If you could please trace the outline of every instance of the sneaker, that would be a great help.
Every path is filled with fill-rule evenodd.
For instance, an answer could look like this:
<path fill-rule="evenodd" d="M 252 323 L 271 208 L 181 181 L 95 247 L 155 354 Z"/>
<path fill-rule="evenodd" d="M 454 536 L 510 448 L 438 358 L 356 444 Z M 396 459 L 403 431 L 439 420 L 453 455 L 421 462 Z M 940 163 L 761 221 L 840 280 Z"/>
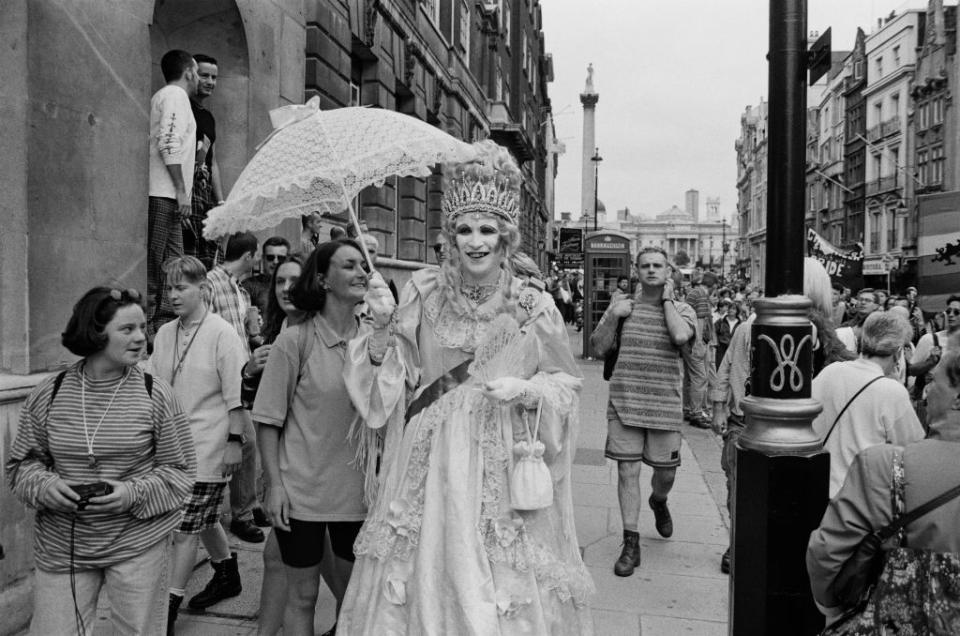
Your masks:
<path fill-rule="evenodd" d="M 623 533 L 624 539 L 622 551 L 614 566 L 614 574 L 621 577 L 631 576 L 634 572 L 636 567 L 639 567 L 641 560 L 639 541 L 639 534 L 636 532 L 625 530 Z"/>
<path fill-rule="evenodd" d="M 272 526 L 270 522 L 262 508 L 257 507 L 253 511 L 253 522 L 257 527 L 264 528 Z"/>
<path fill-rule="evenodd" d="M 721 558 L 720 567 L 722 573 L 726 574 L 730 574 L 731 561 L 730 556 L 730 550 L 728 547 L 723 554 Z"/>
<path fill-rule="evenodd" d="M 673 527 L 672 518 L 668 508 L 666 499 L 660 500 L 655 499 L 652 494 L 648 500 L 649 505 L 655 516 L 655 525 L 658 532 L 662 537 L 667 538 L 671 537 L 673 533 Z"/>
<path fill-rule="evenodd" d="M 218 563 L 210 562 L 215 574 L 202 591 L 192 598 L 188 604 L 191 609 L 202 610 L 226 599 L 237 596 L 242 592 L 242 587 L 238 568 L 237 553 L 232 551 L 230 558 Z"/>
<path fill-rule="evenodd" d="M 251 543 L 259 543 L 265 541 L 265 536 L 262 530 L 256 526 L 253 520 L 232 520 L 229 527 L 230 532 L 242 540 Z"/>

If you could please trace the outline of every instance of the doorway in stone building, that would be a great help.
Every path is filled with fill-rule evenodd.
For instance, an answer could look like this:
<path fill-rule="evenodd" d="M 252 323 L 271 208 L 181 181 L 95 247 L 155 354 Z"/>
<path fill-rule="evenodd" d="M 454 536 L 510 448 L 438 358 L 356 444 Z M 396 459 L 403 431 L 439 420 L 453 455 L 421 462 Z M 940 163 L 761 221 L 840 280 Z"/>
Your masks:
<path fill-rule="evenodd" d="M 151 55 L 151 94 L 165 85 L 159 63 L 164 53 L 172 49 L 182 49 L 194 54 L 202 53 L 217 59 L 218 73 L 217 87 L 213 95 L 204 101 L 204 107 L 211 111 L 216 119 L 217 137 L 214 148 L 219 165 L 224 188 L 228 192 L 246 164 L 249 144 L 250 72 L 248 45 L 241 10 L 234 0 L 207 0 L 203 2 L 192 0 L 157 0 L 150 29 Z"/>

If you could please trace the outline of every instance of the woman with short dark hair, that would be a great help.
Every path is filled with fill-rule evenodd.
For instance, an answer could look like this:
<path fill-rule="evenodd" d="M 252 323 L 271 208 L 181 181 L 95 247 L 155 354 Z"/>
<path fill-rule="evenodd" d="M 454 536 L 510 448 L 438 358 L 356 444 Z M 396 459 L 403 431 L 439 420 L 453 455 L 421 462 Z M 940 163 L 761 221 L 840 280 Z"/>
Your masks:
<path fill-rule="evenodd" d="M 356 436 L 360 424 L 342 377 L 347 342 L 358 334 L 359 323 L 355 310 L 367 291 L 367 274 L 362 250 L 354 240 L 338 240 L 320 244 L 308 258 L 289 296 L 298 310 L 313 313 L 310 319 L 280 332 L 269 353 L 253 408 L 266 484 L 266 508 L 276 535 L 288 585 L 283 621 L 284 633 L 311 633 L 321 575 L 335 596 L 339 608 L 354 563 L 353 543 L 367 512 L 363 495 L 364 473 L 358 466 Z M 329 535 L 333 555 L 331 571 L 321 570 L 325 535 Z"/>
<path fill-rule="evenodd" d="M 169 384 L 143 373 L 137 366 L 146 346 L 146 324 L 139 291 L 94 287 L 77 302 L 61 341 L 66 348 L 83 359 L 41 382 L 23 404 L 16 438 L 5 468 L 9 487 L 24 504 L 37 509 L 34 548 L 36 565 L 32 634 L 92 633 L 99 592 L 105 585 L 110 601 L 114 630 L 142 634 L 165 634 L 166 612 L 165 576 L 170 533 L 180 524 L 180 507 L 191 490 L 196 469 L 196 459 L 189 427 Z"/>

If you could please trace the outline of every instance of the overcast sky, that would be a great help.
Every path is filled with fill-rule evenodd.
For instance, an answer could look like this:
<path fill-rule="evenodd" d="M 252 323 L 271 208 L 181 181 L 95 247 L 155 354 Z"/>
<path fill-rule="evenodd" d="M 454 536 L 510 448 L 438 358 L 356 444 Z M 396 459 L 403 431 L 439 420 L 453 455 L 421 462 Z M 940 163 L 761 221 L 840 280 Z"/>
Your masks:
<path fill-rule="evenodd" d="M 689 0 L 541 0 L 546 50 L 553 55 L 555 79 L 550 88 L 558 137 L 567 147 L 559 162 L 556 193 L 556 214 L 567 210 L 579 217 L 581 189 L 582 109 L 578 96 L 584 89 L 587 63 L 594 63 L 594 86 L 598 93 L 596 145 L 600 148 L 599 196 L 610 214 L 626 206 L 635 214 L 652 217 L 673 205 L 684 208 L 684 192 L 692 187 L 700 192 L 701 214 L 707 197 L 720 197 L 723 216 L 736 212 L 736 155 L 734 149 L 744 108 L 767 98 L 768 0 L 719 0 L 693 2 Z M 895 10 L 926 7 L 926 0 L 808 0 L 808 30 L 822 32 L 832 26 L 833 51 L 851 50 L 858 25 L 869 35 L 879 18 Z"/>

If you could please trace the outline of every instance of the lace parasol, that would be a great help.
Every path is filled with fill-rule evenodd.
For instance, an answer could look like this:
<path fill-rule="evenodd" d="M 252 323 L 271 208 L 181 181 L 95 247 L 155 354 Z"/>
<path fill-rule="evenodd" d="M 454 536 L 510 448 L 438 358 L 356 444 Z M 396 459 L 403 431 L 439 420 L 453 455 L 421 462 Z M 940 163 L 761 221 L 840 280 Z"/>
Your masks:
<path fill-rule="evenodd" d="M 270 112 L 276 130 L 260 146 L 241 174 L 224 204 L 210 210 L 203 230 L 206 237 L 215 238 L 240 231 L 252 231 L 274 227 L 285 219 L 316 211 L 338 214 L 349 208 L 353 218 L 352 199 L 366 186 L 381 185 L 388 176 L 429 176 L 437 163 L 470 161 L 476 155 L 471 145 L 456 139 L 438 128 L 408 115 L 384 109 L 353 107 L 320 111 L 318 98 L 313 98 L 307 104 L 280 108 Z"/>

